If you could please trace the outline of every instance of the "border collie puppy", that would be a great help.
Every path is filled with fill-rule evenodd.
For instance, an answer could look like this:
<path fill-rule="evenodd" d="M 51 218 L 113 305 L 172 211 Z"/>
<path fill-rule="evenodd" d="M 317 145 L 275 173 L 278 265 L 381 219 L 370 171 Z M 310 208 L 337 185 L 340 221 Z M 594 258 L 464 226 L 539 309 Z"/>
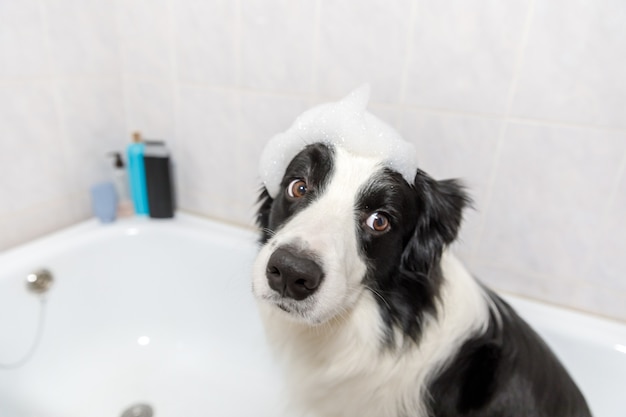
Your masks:
<path fill-rule="evenodd" d="M 504 301 L 476 281 L 446 249 L 456 238 L 469 199 L 461 185 L 455 180 L 436 181 L 417 167 L 412 146 L 401 139 L 397 133 L 365 110 L 370 89 L 364 86 L 341 101 L 316 107 L 300 116 L 288 131 L 272 139 L 260 157 L 263 186 L 257 220 L 261 230 L 261 248 L 253 268 L 253 289 L 270 344 L 285 367 L 291 403 L 306 412 L 319 417 L 384 417 L 461 416 L 562 417 L 591 416 L 581 392 L 545 343 Z"/>

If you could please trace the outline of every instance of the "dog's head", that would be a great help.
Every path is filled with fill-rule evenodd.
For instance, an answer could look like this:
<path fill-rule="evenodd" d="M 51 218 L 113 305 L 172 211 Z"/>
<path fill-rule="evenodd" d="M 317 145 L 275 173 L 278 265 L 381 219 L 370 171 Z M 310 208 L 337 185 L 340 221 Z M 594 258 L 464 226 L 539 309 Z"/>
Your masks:
<path fill-rule="evenodd" d="M 415 167 L 412 179 L 396 170 L 387 155 L 357 152 L 340 141 L 328 141 L 329 133 L 324 133 L 325 139 L 307 144 L 290 159 L 276 184 L 264 187 L 260 199 L 257 222 L 261 228 L 261 249 L 255 262 L 253 274 L 253 292 L 258 299 L 284 311 L 291 318 L 312 325 L 324 323 L 353 309 L 364 294 L 373 294 L 388 324 L 397 326 L 413 337 L 419 330 L 418 313 L 433 308 L 440 282 L 439 261 L 443 248 L 455 239 L 467 200 L 461 186 L 454 181 L 436 181 Z"/>

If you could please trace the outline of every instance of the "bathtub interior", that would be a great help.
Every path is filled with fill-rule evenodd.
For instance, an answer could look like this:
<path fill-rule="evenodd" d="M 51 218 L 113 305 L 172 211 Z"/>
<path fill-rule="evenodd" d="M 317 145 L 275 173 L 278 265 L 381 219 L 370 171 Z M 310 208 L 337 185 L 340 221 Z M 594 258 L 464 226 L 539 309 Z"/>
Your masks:
<path fill-rule="evenodd" d="M 36 297 L 24 293 L 22 282 L 12 282 L 34 266 L 45 265 L 55 274 L 56 280 L 47 297 L 44 333 L 40 345 L 30 361 L 18 369 L 0 371 L 0 415 L 4 417 L 103 417 L 120 416 L 123 410 L 135 403 L 149 403 L 158 417 L 191 416 L 276 416 L 283 406 L 278 396 L 280 380 L 263 342 L 263 335 L 250 291 L 249 268 L 256 249 L 251 235 L 232 230 L 225 233 L 217 226 L 206 230 L 178 228 L 172 223 L 145 222 L 137 227 L 112 227 L 88 237 L 77 234 L 75 239 L 51 249 L 51 254 L 40 253 L 36 263 L 16 264 L 0 282 L 0 313 L 4 318 L 1 323 L 0 363 L 18 360 L 32 340 L 40 304 Z M 12 321 L 7 315 L 21 318 Z"/>
<path fill-rule="evenodd" d="M 541 336 L 557 355 L 583 392 L 595 417 L 622 417 L 626 416 L 626 350 L 626 325 L 617 322 L 516 297 L 503 296 Z"/>
<path fill-rule="evenodd" d="M 250 289 L 249 270 L 257 249 L 255 233 L 179 214 L 175 221 L 150 221 L 146 219 L 131 219 L 105 227 L 89 222 L 1 255 L 0 290 L 0 415 L 8 417 L 117 417 L 131 404 L 147 403 L 154 407 L 156 417 L 193 416 L 286 416 L 280 377 L 265 343 Z M 626 326 L 608 321 L 512 297 L 507 298 L 555 350 L 582 389 L 597 417 L 625 416 Z M 43 266 L 49 268 L 56 277 L 52 290 L 42 298 L 24 291 L 23 279 L 30 271 Z M 37 348 L 25 364 L 14 369 L 1 369 L 3 364 L 19 361 L 29 349 L 36 335 L 42 306 L 45 310 L 43 331 Z"/>

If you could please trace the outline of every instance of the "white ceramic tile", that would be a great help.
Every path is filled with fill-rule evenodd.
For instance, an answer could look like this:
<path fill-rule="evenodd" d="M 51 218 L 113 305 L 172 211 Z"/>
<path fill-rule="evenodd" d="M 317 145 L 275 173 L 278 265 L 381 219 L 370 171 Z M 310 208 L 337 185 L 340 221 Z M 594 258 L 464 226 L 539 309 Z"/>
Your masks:
<path fill-rule="evenodd" d="M 482 261 L 536 274 L 583 278 L 583 268 L 601 225 L 602 215 L 610 195 L 626 145 L 626 136 L 596 130 L 511 124 L 507 127 L 491 201 L 487 209 L 485 226 L 477 255 Z"/>
<path fill-rule="evenodd" d="M 14 214 L 7 218 L 0 218 L 0 230 L 8 230 L 8 234 L 0 233 L 0 251 L 26 243 L 31 240 L 64 228 L 84 220 L 88 217 L 77 213 L 75 206 L 77 199 L 73 196 L 68 195 L 56 200 L 33 206 Z"/>
<path fill-rule="evenodd" d="M 619 320 L 626 321 L 626 292 L 600 286 L 594 283 L 582 286 L 575 301 L 576 308 L 609 317 Z"/>
<path fill-rule="evenodd" d="M 407 81 L 406 102 L 415 105 L 472 112 L 482 112 L 494 114 L 504 114 L 514 72 L 516 56 L 520 48 L 529 0 L 514 0 L 502 2 L 487 0 L 422 0 L 419 4 L 414 30 Z"/>
<path fill-rule="evenodd" d="M 172 3 L 174 7 L 175 23 L 177 64 L 179 79 L 186 82 L 205 83 L 215 85 L 236 85 L 238 78 L 238 65 L 237 60 L 238 38 L 236 10 L 236 2 L 227 0 L 208 1 L 200 0 L 180 0 Z"/>
<path fill-rule="evenodd" d="M 381 103 L 374 102 L 370 102 L 367 106 L 367 111 L 368 111 L 395 129 L 401 132 L 401 128 L 402 116 L 403 110 L 398 106 L 392 105 L 388 105 Z"/>
<path fill-rule="evenodd" d="M 73 222 L 78 222 L 93 217 L 91 197 L 89 190 L 83 190 L 66 197 L 70 203 L 72 208 L 71 213 L 72 218 L 74 219 Z"/>
<path fill-rule="evenodd" d="M 464 220 L 458 242 L 454 247 L 455 251 L 465 259 L 469 258 L 475 247 L 482 217 L 485 211 L 485 202 L 495 155 L 498 137 L 503 122 L 495 119 L 462 116 L 446 114 L 429 113 L 417 110 L 406 110 L 403 114 L 402 134 L 406 139 L 415 144 L 418 154 L 418 160 L 421 168 L 436 179 L 458 178 L 467 186 L 467 190 L 474 202 L 473 207 L 465 211 Z"/>
<path fill-rule="evenodd" d="M 63 151 L 64 151 L 51 88 L 44 82 L 33 82 L 21 84 L 0 86 L 0 182 L 0 192 L 2 196 L 0 215 L 14 212 L 50 199 L 56 198 L 69 190 L 68 184 L 70 177 L 66 167 Z"/>
<path fill-rule="evenodd" d="M 321 1 L 319 24 L 319 58 L 316 66 L 317 92 L 323 95 L 335 97 L 344 95 L 364 82 L 372 83 L 372 100 L 386 102 L 399 101 L 406 53 L 412 3 L 410 0 L 402 0 L 391 2 L 357 2 L 346 0 L 338 1 Z"/>
<path fill-rule="evenodd" d="M 222 200 L 211 194 L 207 194 L 201 191 L 186 189 L 180 194 L 181 206 L 185 211 L 214 219 L 247 227 L 253 227 L 254 219 L 253 208 L 241 205 L 239 201 L 229 200 Z"/>
<path fill-rule="evenodd" d="M 264 90 L 304 93 L 311 91 L 314 39 L 314 26 L 315 2 L 307 0 L 255 0 L 244 2 L 242 9 L 242 84 L 246 87 Z"/>
<path fill-rule="evenodd" d="M 304 99 L 250 93 L 241 95 L 242 122 L 241 127 L 241 147 L 238 153 L 238 180 L 242 191 L 240 199 L 243 204 L 254 205 L 258 191 L 261 185 L 258 170 L 259 157 L 266 143 L 275 135 L 288 129 L 298 115 L 308 108 Z"/>
<path fill-rule="evenodd" d="M 477 279 L 485 284 L 490 288 L 503 292 L 510 293 L 568 307 L 575 307 L 579 297 L 579 286 L 577 282 L 570 279 L 547 276 L 536 275 L 485 264 L 477 263 L 473 263 L 470 271 Z"/>
<path fill-rule="evenodd" d="M 169 145 L 175 140 L 174 85 L 169 82 L 154 82 L 131 79 L 126 79 L 124 83 L 126 91 L 128 109 L 127 112 L 128 118 L 127 123 L 128 135 L 132 135 L 132 132 L 139 131 L 145 138 L 165 140 Z"/>
<path fill-rule="evenodd" d="M 168 0 L 118 0 L 117 5 L 118 20 L 122 42 L 124 73 L 137 77 L 155 78 L 171 80 L 173 76 L 173 52 L 171 47 L 173 42 L 170 11 Z"/>
<path fill-rule="evenodd" d="M 114 3 L 108 0 L 43 0 L 45 5 L 47 27 L 52 63 L 56 75 L 66 76 L 81 75 L 107 75 L 118 74 L 120 69 L 117 30 Z"/>
<path fill-rule="evenodd" d="M 180 90 L 180 115 L 176 145 L 174 154 L 177 166 L 177 187 L 182 196 L 188 190 L 192 190 L 196 193 L 211 196 L 219 201 L 231 201 L 238 192 L 237 187 L 242 186 L 237 181 L 236 163 L 238 148 L 238 136 L 239 110 L 237 96 L 233 93 L 201 88 L 182 86 Z M 183 199 L 181 208 L 186 209 Z"/>
<path fill-rule="evenodd" d="M 0 233 L 0 254 L 5 250 L 17 245 L 18 243 L 15 231 L 15 227 L 16 223 L 13 216 L 8 217 L 0 217 L 0 229 L 3 233 Z"/>
<path fill-rule="evenodd" d="M 394 128 L 399 131 L 401 130 L 403 107 L 395 103 L 388 103 L 376 101 L 370 97 L 370 99 L 366 106 L 366 110 Z M 307 109 L 320 105 L 340 100 L 350 93 L 352 91 L 350 90 L 344 92 L 340 92 L 336 95 L 330 96 L 312 96 L 307 99 Z"/>
<path fill-rule="evenodd" d="M 67 150 L 74 178 L 76 190 L 84 191 L 96 182 L 111 179 L 111 170 L 112 164 L 106 154 L 112 151 L 123 151 L 131 139 L 126 133 L 124 118 L 124 103 L 122 91 L 122 84 L 119 78 L 109 80 L 90 80 L 58 81 L 56 85 L 60 99 L 62 121 L 67 137 Z"/>
<path fill-rule="evenodd" d="M 44 40 L 43 23 L 39 1 L 35 0 L 25 0 L 21 1 L 0 1 L 0 77 L 7 76 L 17 77 L 38 76 L 45 75 L 48 71 Z"/>
<path fill-rule="evenodd" d="M 513 109 L 513 114 L 524 117 L 625 128 L 626 124 L 624 113 L 626 106 L 626 80 L 624 76 L 626 41 L 626 8 L 622 0 L 599 0 L 591 2 L 583 0 L 552 0 L 548 1 L 537 1 L 533 18 L 528 45 L 525 52 Z"/>
<path fill-rule="evenodd" d="M 594 255 L 585 276 L 588 283 L 598 285 L 608 289 L 613 289 L 626 293 L 626 177 L 624 173 L 622 180 L 616 195 L 616 200 L 612 203 L 605 226 L 601 229 L 602 233 L 598 236 L 594 250 Z M 626 300 L 624 300 L 624 307 L 626 310 Z"/>

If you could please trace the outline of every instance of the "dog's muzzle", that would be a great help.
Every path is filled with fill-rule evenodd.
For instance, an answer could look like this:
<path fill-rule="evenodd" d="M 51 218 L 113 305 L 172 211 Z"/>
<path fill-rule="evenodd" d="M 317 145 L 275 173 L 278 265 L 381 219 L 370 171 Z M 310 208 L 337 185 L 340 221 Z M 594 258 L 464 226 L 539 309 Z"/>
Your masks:
<path fill-rule="evenodd" d="M 322 268 L 312 255 L 306 252 L 300 251 L 290 246 L 281 246 L 275 250 L 268 260 L 266 271 L 266 275 L 268 282 L 270 288 L 279 293 L 282 297 L 291 298 L 295 300 L 303 300 L 315 292 L 319 287 L 324 277 L 324 273 Z"/>

